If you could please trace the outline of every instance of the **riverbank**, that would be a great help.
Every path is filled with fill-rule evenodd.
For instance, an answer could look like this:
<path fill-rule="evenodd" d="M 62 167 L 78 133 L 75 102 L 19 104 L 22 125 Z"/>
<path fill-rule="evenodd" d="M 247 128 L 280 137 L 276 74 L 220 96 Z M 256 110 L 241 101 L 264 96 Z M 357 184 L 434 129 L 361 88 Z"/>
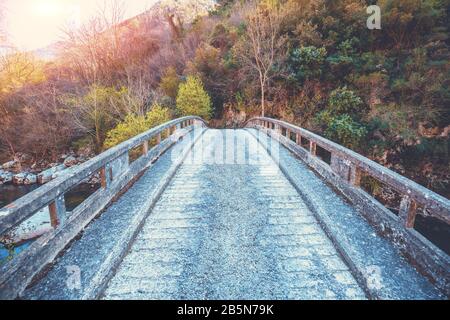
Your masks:
<path fill-rule="evenodd" d="M 25 185 L 44 184 L 54 179 L 63 173 L 67 169 L 86 161 L 91 157 L 84 155 L 78 155 L 74 153 L 60 155 L 58 162 L 48 163 L 50 162 L 44 160 L 38 161 L 34 161 L 30 155 L 24 154 L 17 154 L 13 160 L 3 163 L 0 167 L 0 185 L 4 184 Z"/>

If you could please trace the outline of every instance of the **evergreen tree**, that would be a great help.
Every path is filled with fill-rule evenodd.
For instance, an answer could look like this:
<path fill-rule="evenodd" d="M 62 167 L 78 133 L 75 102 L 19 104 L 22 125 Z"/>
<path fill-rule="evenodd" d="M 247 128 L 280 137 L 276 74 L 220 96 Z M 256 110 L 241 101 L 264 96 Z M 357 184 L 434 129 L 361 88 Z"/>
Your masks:
<path fill-rule="evenodd" d="M 202 81 L 198 77 L 194 76 L 188 76 L 186 82 L 180 85 L 176 101 L 177 112 L 182 116 L 194 115 L 199 116 L 207 120 L 210 119 L 212 110 L 211 103 L 211 99 L 207 92 L 204 90 Z"/>

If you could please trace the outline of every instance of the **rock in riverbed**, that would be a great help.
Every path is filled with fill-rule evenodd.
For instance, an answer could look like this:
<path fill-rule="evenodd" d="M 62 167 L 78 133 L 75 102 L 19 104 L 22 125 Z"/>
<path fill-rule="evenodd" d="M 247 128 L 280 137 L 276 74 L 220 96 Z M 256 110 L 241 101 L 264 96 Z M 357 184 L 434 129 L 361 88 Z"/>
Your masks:
<path fill-rule="evenodd" d="M 28 162 L 26 166 L 26 161 L 30 162 L 31 156 L 24 154 L 18 154 L 19 156 L 14 160 L 7 162 L 0 166 L 0 184 L 9 183 L 11 182 L 17 185 L 25 185 L 37 183 L 44 184 L 56 178 L 62 174 L 65 169 L 75 166 L 89 159 L 89 158 L 82 155 L 78 157 L 75 153 L 63 154 L 59 159 L 64 163 L 49 163 L 45 161 L 34 162 L 31 166 Z M 25 160 L 25 164 L 21 162 Z"/>
<path fill-rule="evenodd" d="M 79 161 L 73 156 L 67 156 L 69 157 L 65 158 L 64 163 L 63 161 L 64 166 L 69 167 L 71 167 L 78 164 Z"/>
<path fill-rule="evenodd" d="M 11 172 L 5 171 L 4 171 L 0 169 L 0 184 L 2 184 L 6 183 L 11 182 L 13 178 L 13 174 Z"/>
<path fill-rule="evenodd" d="M 37 182 L 37 177 L 35 174 L 24 172 L 23 172 L 13 176 L 12 181 L 14 184 L 19 185 L 28 185 L 33 184 Z"/>
<path fill-rule="evenodd" d="M 7 162 L 2 165 L 1 168 L 5 170 L 13 168 L 17 163 L 17 162 L 13 160 L 8 162 Z"/>
<path fill-rule="evenodd" d="M 38 174 L 37 178 L 37 182 L 40 184 L 43 184 L 48 182 L 56 178 L 60 172 L 64 170 L 67 167 L 63 164 L 61 165 L 57 165 Z"/>

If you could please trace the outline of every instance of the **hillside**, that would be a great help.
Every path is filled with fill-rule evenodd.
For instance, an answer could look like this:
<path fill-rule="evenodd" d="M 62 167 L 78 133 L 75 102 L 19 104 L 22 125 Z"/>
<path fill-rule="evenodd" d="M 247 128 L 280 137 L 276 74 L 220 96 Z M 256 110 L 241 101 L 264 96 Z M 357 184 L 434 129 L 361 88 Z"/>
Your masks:
<path fill-rule="evenodd" d="M 154 28 L 161 28 L 168 27 L 168 20 L 160 18 L 170 14 L 181 18 L 186 23 L 190 23 L 197 17 L 207 15 L 209 11 L 214 9 L 217 6 L 216 1 L 212 0 L 192 1 L 194 0 L 164 0 L 156 2 L 149 10 L 138 15 L 120 22 L 117 27 L 126 29 L 137 25 L 146 23 L 150 20 L 155 22 Z M 40 59 L 48 61 L 57 59 L 59 54 L 63 51 L 64 41 L 59 41 L 45 47 L 32 51 L 31 53 Z"/>
<path fill-rule="evenodd" d="M 323 0 L 199 1 L 172 1 L 159 1 L 151 10 L 131 19 L 114 23 L 100 18 L 69 34 L 67 41 L 58 45 L 58 59 L 44 62 L 24 54 L 14 55 L 4 61 L 0 79 L 2 85 L 0 112 L 3 122 L 0 132 L 0 145 L 3 162 L 27 154 L 31 164 L 44 160 L 50 163 L 69 151 L 91 154 L 99 152 L 169 118 L 189 113 L 205 115 L 215 126 L 235 126 L 252 116 L 260 114 L 293 122 L 350 148 L 392 169 L 445 196 L 450 197 L 449 146 L 450 118 L 448 8 L 444 0 L 379 1 L 382 14 L 382 30 L 369 30 L 366 26 L 368 1 L 358 0 L 327 1 Z M 386 193 L 375 180 L 366 183 L 373 193 Z M 53 54 L 53 47 L 38 52 L 41 57 Z"/>

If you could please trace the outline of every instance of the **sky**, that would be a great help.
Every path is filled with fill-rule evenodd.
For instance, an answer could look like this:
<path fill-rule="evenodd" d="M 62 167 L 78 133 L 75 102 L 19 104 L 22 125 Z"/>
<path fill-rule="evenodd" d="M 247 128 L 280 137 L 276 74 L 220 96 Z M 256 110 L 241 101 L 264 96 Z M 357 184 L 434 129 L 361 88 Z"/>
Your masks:
<path fill-rule="evenodd" d="M 117 0 L 0 0 L 0 4 L 3 15 L 3 27 L 6 31 L 8 37 L 8 41 L 19 50 L 34 50 L 45 47 L 62 39 L 64 35 L 62 30 L 67 27 L 76 28 L 96 15 L 99 9 Z M 157 0 L 124 0 L 125 15 L 125 19 L 136 15 L 143 12 L 151 7 Z"/>

